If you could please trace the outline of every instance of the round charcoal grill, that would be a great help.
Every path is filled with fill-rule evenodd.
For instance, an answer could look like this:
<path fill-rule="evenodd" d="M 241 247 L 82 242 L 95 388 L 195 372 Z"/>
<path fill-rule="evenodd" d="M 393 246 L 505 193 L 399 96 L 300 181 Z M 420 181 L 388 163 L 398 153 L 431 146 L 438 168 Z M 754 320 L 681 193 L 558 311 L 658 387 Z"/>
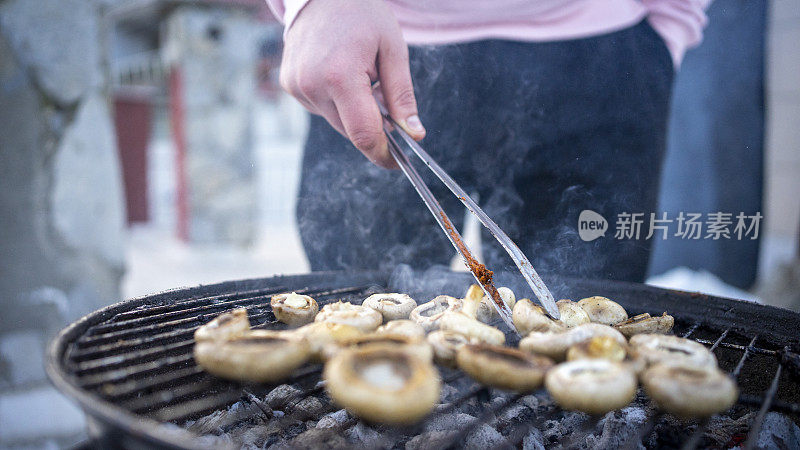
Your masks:
<path fill-rule="evenodd" d="M 421 302 L 440 294 L 462 296 L 471 279 L 465 274 L 445 272 L 410 275 L 407 270 L 404 276 L 380 272 L 342 273 L 317 273 L 230 282 L 171 291 L 121 302 L 92 313 L 64 329 L 52 342 L 48 354 L 48 374 L 58 388 L 76 400 L 88 416 L 91 440 L 87 445 L 135 448 L 150 447 L 187 448 L 242 444 L 233 437 L 235 429 L 253 427 L 249 437 L 264 448 L 276 445 L 311 447 L 364 445 L 350 440 L 356 430 L 369 430 L 370 446 L 377 448 L 458 448 L 470 443 L 487 425 L 494 430 L 492 447 L 521 448 L 530 444 L 527 439 L 558 422 L 570 420 L 570 437 L 543 443 L 567 447 L 586 446 L 590 435 L 599 431 L 605 421 L 620 420 L 620 412 L 597 417 L 563 411 L 553 404 L 545 390 L 523 396 L 478 385 L 459 371 L 441 368 L 445 386 L 440 406 L 422 423 L 405 429 L 366 424 L 342 411 L 331 427 L 313 427 L 339 408 L 331 403 L 320 382 L 321 365 L 309 365 L 298 370 L 283 386 L 233 383 L 211 376 L 195 365 L 192 355 L 194 330 L 224 311 L 246 306 L 253 328 L 281 329 L 284 325 L 275 321 L 269 305 L 270 295 L 291 290 L 313 296 L 321 305 L 338 300 L 360 303 L 368 294 L 390 290 L 407 292 Z M 655 288 L 640 284 L 547 278 L 557 297 L 577 299 L 600 294 L 620 302 L 630 314 L 670 312 L 676 319 L 674 333 L 704 343 L 715 352 L 721 368 L 735 377 L 742 391 L 738 403 L 722 416 L 740 424 L 720 439 L 717 419 L 682 422 L 658 410 L 640 391 L 634 403 L 645 412 L 635 423 L 614 432 L 614 446 L 688 448 L 744 444 L 745 448 L 755 446 L 767 413 L 777 411 L 796 424 L 800 419 L 797 355 L 788 350 L 800 331 L 800 315 L 786 310 L 728 299 Z M 498 281 L 520 293 L 528 292 L 511 274 L 497 274 Z M 431 433 L 431 424 L 440 424 L 445 416 L 458 418 L 447 432 Z M 198 433 L 199 425 L 217 420 L 214 430 Z M 509 334 L 509 345 L 516 345 L 517 338 Z M 213 437 L 231 433 L 225 440 Z"/>

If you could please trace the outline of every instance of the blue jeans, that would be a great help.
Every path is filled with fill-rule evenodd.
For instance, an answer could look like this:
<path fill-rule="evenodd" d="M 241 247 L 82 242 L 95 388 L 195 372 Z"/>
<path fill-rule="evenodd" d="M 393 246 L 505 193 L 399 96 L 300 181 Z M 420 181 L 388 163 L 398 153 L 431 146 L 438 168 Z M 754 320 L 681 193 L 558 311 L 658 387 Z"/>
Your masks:
<path fill-rule="evenodd" d="M 649 240 L 614 240 L 614 218 L 621 212 L 651 213 L 656 206 L 673 72 L 670 55 L 660 36 L 644 21 L 633 27 L 591 38 L 542 43 L 489 40 L 443 46 L 410 48 L 411 69 L 421 118 L 429 133 L 421 144 L 479 203 L 522 249 L 540 272 L 585 277 L 643 281 L 650 253 Z M 372 165 L 320 117 L 313 115 L 305 148 L 297 214 L 300 233 L 312 270 L 362 269 L 391 269 L 402 262 L 418 269 L 449 262 L 455 252 L 401 171 L 387 171 Z M 586 243 L 577 234 L 578 214 L 588 208 L 606 217 L 612 230 L 605 237 Z M 462 227 L 464 210 L 459 201 L 425 169 L 423 176 L 457 227 Z M 484 254 L 487 266 L 495 271 L 513 264 L 490 235 L 484 234 Z"/>

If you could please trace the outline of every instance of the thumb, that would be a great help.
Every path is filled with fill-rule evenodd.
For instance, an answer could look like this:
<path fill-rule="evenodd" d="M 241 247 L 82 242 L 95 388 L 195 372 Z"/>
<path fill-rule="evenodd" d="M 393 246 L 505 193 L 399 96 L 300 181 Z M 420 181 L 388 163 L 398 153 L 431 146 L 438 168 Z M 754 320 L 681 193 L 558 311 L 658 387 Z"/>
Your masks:
<path fill-rule="evenodd" d="M 417 106 L 410 74 L 408 56 L 408 49 L 403 39 L 382 39 L 378 55 L 378 70 L 381 89 L 386 106 L 391 116 L 415 141 L 424 138 L 426 132 L 418 116 Z"/>

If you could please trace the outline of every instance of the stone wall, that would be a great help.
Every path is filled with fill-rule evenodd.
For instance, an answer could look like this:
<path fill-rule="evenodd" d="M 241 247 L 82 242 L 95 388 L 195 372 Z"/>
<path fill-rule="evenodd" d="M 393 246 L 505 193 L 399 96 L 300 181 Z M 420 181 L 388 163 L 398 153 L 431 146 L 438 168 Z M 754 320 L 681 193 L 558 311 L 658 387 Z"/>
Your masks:
<path fill-rule="evenodd" d="M 255 83 L 258 25 L 247 11 L 222 7 L 182 6 L 173 11 L 165 22 L 163 41 L 163 56 L 168 66 L 180 71 L 182 83 L 181 96 L 185 113 L 184 127 L 186 135 L 186 167 L 189 214 L 188 230 L 190 240 L 194 242 L 230 243 L 244 245 L 250 244 L 254 239 L 258 208 L 253 143 L 253 112 L 256 87 Z"/>
<path fill-rule="evenodd" d="M 121 179 L 102 55 L 103 37 L 99 2 L 83 0 L 7 0 L 0 3 L 0 311 L 0 447 L 19 443 L 39 445 L 42 433 L 71 438 L 82 433 L 83 416 L 46 383 L 42 356 L 45 344 L 59 328 L 90 311 L 118 300 L 120 281 L 124 268 L 124 209 Z"/>

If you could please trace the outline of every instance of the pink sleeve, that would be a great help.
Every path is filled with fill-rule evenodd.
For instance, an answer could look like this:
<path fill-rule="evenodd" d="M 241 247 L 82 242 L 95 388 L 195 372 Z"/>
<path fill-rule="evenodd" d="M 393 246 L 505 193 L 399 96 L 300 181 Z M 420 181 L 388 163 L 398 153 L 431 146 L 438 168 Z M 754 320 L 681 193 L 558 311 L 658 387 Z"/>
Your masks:
<path fill-rule="evenodd" d="M 702 32 L 707 23 L 705 10 L 712 0 L 641 0 L 648 11 L 648 19 L 650 24 L 663 38 L 671 54 L 675 69 L 679 68 L 684 55 L 687 50 L 699 44 L 702 40 Z"/>
<path fill-rule="evenodd" d="M 266 0 L 267 4 L 276 18 L 284 24 L 284 36 L 301 10 L 310 0 Z"/>

